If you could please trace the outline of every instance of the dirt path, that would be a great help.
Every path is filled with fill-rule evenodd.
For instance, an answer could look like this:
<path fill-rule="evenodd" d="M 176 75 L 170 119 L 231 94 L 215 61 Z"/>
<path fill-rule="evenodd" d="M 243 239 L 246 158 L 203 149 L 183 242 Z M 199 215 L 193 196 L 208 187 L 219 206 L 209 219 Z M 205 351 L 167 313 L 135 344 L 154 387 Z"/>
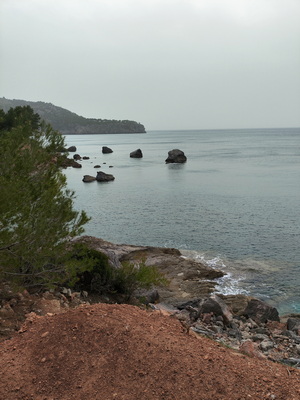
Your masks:
<path fill-rule="evenodd" d="M 23 332 L 11 339 L 0 343 L 0 400 L 108 400 L 113 399 L 140 400 L 211 400 L 246 400 L 251 399 L 300 400 L 300 371 L 279 364 L 247 357 L 222 346 L 206 338 L 190 336 L 176 319 L 156 312 L 145 311 L 133 306 L 98 304 L 90 306 L 82 306 L 62 314 L 39 317 L 32 315 L 23 326 Z"/>

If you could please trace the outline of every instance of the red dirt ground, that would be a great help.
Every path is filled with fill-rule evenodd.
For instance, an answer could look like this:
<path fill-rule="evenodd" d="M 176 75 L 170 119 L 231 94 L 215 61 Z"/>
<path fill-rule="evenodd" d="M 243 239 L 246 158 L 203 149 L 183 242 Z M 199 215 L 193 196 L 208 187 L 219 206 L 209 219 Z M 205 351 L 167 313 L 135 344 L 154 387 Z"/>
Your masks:
<path fill-rule="evenodd" d="M 90 306 L 83 306 L 60 314 L 41 317 L 31 314 L 18 335 L 11 339 L 0 343 L 0 400 L 7 400 L 138 400 L 224 400 L 261 400 L 265 399 L 282 400 L 300 400 L 300 371 L 286 366 L 248 357 L 220 345 L 207 338 L 191 336 L 176 319 L 156 312 L 145 311 L 133 306 L 98 304 Z"/>

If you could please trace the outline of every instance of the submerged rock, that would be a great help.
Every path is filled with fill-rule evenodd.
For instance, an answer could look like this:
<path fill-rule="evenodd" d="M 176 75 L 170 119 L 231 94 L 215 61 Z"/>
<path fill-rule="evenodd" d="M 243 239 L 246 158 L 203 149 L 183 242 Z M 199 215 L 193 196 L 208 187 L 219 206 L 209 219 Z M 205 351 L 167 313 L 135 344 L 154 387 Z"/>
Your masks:
<path fill-rule="evenodd" d="M 182 151 L 178 149 L 174 149 L 168 152 L 168 158 L 164 161 L 167 163 L 183 163 L 187 161 L 187 159 L 183 151 Z"/>

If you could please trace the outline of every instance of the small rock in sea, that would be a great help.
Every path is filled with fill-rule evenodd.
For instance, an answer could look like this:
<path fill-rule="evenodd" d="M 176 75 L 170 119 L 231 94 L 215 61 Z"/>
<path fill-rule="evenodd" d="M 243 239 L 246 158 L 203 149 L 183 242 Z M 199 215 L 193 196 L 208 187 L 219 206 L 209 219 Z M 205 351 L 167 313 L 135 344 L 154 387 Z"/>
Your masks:
<path fill-rule="evenodd" d="M 82 180 L 83 182 L 88 183 L 95 181 L 96 179 L 95 177 L 88 175 L 84 175 L 84 176 Z"/>
<path fill-rule="evenodd" d="M 101 168 L 101 166 L 99 165 L 95 165 L 94 168 Z"/>
<path fill-rule="evenodd" d="M 87 156 L 83 156 L 83 160 L 87 160 L 91 158 Z"/>
<path fill-rule="evenodd" d="M 164 161 L 167 163 L 183 163 L 187 161 L 187 159 L 183 151 L 182 151 L 178 149 L 174 149 L 168 152 L 168 158 Z"/>
<path fill-rule="evenodd" d="M 71 146 L 65 150 L 69 151 L 67 152 L 76 152 L 77 150 L 76 146 Z"/>
<path fill-rule="evenodd" d="M 143 156 L 141 149 L 138 149 L 130 153 L 130 157 L 133 158 L 142 158 Z"/>
<path fill-rule="evenodd" d="M 113 175 L 104 173 L 105 172 L 99 171 L 98 170 L 96 180 L 99 182 L 105 182 L 112 181 L 116 178 Z"/>
<path fill-rule="evenodd" d="M 74 159 L 71 166 L 74 168 L 82 168 L 82 165 L 76 161 Z"/>
<path fill-rule="evenodd" d="M 111 166 L 110 164 L 109 168 L 113 168 L 112 164 Z"/>
<path fill-rule="evenodd" d="M 73 157 L 74 160 L 81 160 L 81 156 L 79 154 L 75 154 Z"/>
<path fill-rule="evenodd" d="M 104 154 L 108 154 L 113 152 L 113 150 L 111 148 L 104 146 L 102 148 L 102 153 Z"/>

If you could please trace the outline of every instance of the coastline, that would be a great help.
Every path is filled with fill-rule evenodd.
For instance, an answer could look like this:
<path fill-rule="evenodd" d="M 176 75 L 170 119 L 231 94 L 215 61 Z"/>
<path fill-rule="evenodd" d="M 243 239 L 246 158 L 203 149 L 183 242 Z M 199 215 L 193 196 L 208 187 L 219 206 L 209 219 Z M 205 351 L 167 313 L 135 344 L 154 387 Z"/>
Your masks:
<path fill-rule="evenodd" d="M 242 295 L 227 295 L 215 294 L 217 280 L 224 276 L 224 272 L 213 269 L 194 260 L 183 257 L 179 250 L 172 248 L 167 248 L 121 244 L 116 244 L 91 236 L 79 236 L 73 241 L 84 243 L 89 247 L 107 255 L 112 266 L 118 268 L 122 262 L 129 262 L 137 265 L 141 262 L 150 266 L 156 266 L 158 270 L 164 274 L 168 281 L 168 285 L 161 287 L 153 287 L 149 290 L 139 290 L 135 292 L 129 303 L 152 312 L 178 319 L 186 333 L 192 336 L 207 337 L 222 345 L 259 359 L 279 362 L 298 368 L 300 364 L 300 315 L 279 316 L 277 309 L 253 297 Z M 71 309 L 81 307 L 85 305 L 106 303 L 124 305 L 125 300 L 114 296 L 95 296 L 91 293 L 83 292 L 76 292 L 69 288 L 61 287 L 40 293 L 29 294 L 26 290 L 21 293 L 14 293 L 4 285 L 0 290 L 1 297 L 0 318 L 0 341 L 12 337 L 17 333 L 23 333 L 22 327 L 26 321 L 36 317 L 66 313 Z"/>

